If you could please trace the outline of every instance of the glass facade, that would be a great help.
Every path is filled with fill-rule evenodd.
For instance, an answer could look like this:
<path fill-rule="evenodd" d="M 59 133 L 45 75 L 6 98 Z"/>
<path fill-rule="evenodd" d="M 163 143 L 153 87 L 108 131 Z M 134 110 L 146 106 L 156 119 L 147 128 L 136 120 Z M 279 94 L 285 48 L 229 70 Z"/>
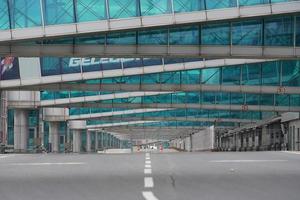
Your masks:
<path fill-rule="evenodd" d="M 206 105 L 218 105 L 216 104 L 225 105 L 238 105 L 242 106 L 249 105 L 256 105 L 279 106 L 290 106 L 295 105 L 299 108 L 300 104 L 299 100 L 300 96 L 299 94 L 292 95 L 278 94 L 263 95 L 261 94 L 234 93 L 232 92 L 202 92 L 198 93 L 192 92 L 182 92 L 180 93 L 164 94 L 160 95 L 125 98 L 118 98 L 109 100 L 99 101 L 93 102 L 95 107 L 104 107 L 108 104 L 115 108 L 126 106 L 121 104 L 136 104 L 140 105 L 155 104 L 167 104 L 171 105 L 176 104 L 183 104 L 187 107 L 189 107 L 189 104 L 198 104 L 199 106 Z M 174 109 L 178 106 L 174 105 Z M 225 108 L 227 109 L 231 110 L 231 108 Z M 247 104 L 248 101 L 251 104 Z M 283 102 L 283 104 L 278 102 Z"/>
<path fill-rule="evenodd" d="M 50 25 L 63 24 L 72 23 L 76 21 L 75 19 L 74 10 L 73 0 L 44 0 L 44 13 L 45 23 L 46 25 Z"/>
<path fill-rule="evenodd" d="M 286 15 L 288 16 L 267 17 L 256 19 L 248 19 L 223 22 L 213 22 L 202 24 L 182 25 L 166 28 L 148 28 L 134 31 L 111 32 L 104 34 L 104 33 L 95 35 L 75 37 L 74 38 L 70 37 L 50 40 L 39 40 L 34 42 L 30 45 L 85 45 L 169 45 L 193 45 L 197 46 L 201 45 L 212 46 L 216 45 L 221 46 L 227 45 L 242 46 L 275 46 L 273 47 L 286 46 L 291 47 L 300 45 L 299 39 L 300 35 L 299 26 L 300 28 L 300 18 L 296 15 Z"/>
<path fill-rule="evenodd" d="M 10 11 L 11 21 L 11 26 L 13 29 L 29 27 L 41 26 L 42 24 L 41 9 L 40 1 L 34 0 L 9 0 Z"/>
<path fill-rule="evenodd" d="M 27 139 L 27 150 L 30 151 L 34 151 L 37 144 L 36 141 L 38 126 L 38 110 L 28 110 L 28 126 L 25 127 L 25 126 L 21 128 L 27 129 L 28 134 Z M 14 145 L 14 135 L 15 129 L 14 131 L 15 125 L 14 127 L 15 121 L 15 110 L 13 109 L 8 109 L 7 118 L 7 144 L 10 145 Z"/>
<path fill-rule="evenodd" d="M 182 12 L 190 12 L 202 10 L 221 9 L 242 6 L 249 6 L 272 3 L 285 2 L 292 1 L 290 0 L 75 0 L 9 0 L 1 0 L 0 3 L 1 12 L 0 17 L 0 30 L 5 30 L 11 28 L 22 28 L 46 25 L 65 24 L 77 22 L 95 21 L 99 20 L 127 18 L 141 16 L 158 15 Z"/>
<path fill-rule="evenodd" d="M 107 17 L 106 7 L 105 0 L 77 0 L 76 3 L 77 12 L 76 13 L 76 18 L 78 22 L 94 21 L 106 19 Z"/>
<path fill-rule="evenodd" d="M 258 63 L 246 64 L 230 66 L 180 71 L 174 72 L 165 72 L 149 74 L 100 79 L 83 81 L 82 83 L 93 84 L 109 83 L 111 84 L 115 83 L 132 84 L 155 84 L 159 83 L 164 84 L 192 84 L 223 85 L 262 85 L 285 86 L 300 86 L 299 78 L 300 79 L 299 71 L 300 65 L 300 60 L 281 60 L 273 61 Z M 43 75 L 53 75 L 63 73 L 77 73 L 82 70 L 93 71 L 101 69 L 103 70 L 122 69 L 122 67 L 144 67 L 145 59 L 129 59 L 113 60 L 113 62 L 105 63 L 106 68 L 104 69 L 101 65 L 103 64 L 97 63 L 98 67 L 94 66 L 85 66 L 79 65 L 71 70 L 69 69 L 64 71 L 65 62 L 59 61 L 59 59 L 65 60 L 62 58 L 45 58 L 45 63 L 43 59 L 42 71 Z M 181 63 L 185 60 L 174 60 L 162 59 L 161 62 L 173 64 L 174 63 Z M 74 97 L 74 95 L 66 92 L 61 92 L 58 96 L 62 98 Z M 91 95 L 106 94 L 102 92 L 97 92 L 95 93 L 88 93 Z M 84 94 L 81 92 L 75 92 L 73 93 Z M 72 82 L 71 84 L 75 84 L 79 82 Z M 147 58 L 146 62 L 150 62 Z"/>

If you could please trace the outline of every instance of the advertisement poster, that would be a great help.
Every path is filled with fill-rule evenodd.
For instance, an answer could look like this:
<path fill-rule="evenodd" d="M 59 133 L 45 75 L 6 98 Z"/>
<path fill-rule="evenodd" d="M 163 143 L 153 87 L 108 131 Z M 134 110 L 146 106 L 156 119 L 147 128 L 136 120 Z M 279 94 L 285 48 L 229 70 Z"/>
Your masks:
<path fill-rule="evenodd" d="M 18 79 L 20 78 L 19 65 L 18 58 L 12 57 L 6 57 L 4 58 L 0 58 L 1 62 L 0 63 L 0 80 L 9 80 Z"/>

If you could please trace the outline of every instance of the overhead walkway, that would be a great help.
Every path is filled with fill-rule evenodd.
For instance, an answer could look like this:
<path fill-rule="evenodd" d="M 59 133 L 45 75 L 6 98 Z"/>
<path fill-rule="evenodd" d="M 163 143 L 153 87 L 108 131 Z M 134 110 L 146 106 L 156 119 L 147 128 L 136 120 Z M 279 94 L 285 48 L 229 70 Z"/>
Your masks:
<path fill-rule="evenodd" d="M 300 86 L 295 87 L 285 86 L 270 86 L 264 85 L 260 86 L 246 85 L 220 85 L 198 84 L 179 84 L 181 83 L 175 84 L 128 84 L 124 83 L 120 84 L 116 83 L 112 84 L 80 84 L 79 82 L 75 89 L 75 84 L 72 84 L 72 88 L 70 84 L 63 85 L 66 87 L 57 86 L 62 90 L 66 90 L 89 91 L 95 91 L 99 90 L 107 92 L 111 91 L 112 92 L 122 91 L 127 92 L 143 91 L 150 92 L 158 92 L 156 91 L 165 92 L 170 92 L 168 91 L 177 92 L 209 92 L 207 91 L 214 92 L 235 92 L 246 93 L 269 94 L 300 94 Z M 48 87 L 47 86 L 43 89 L 50 90 L 50 91 L 54 89 L 52 86 Z"/>
<path fill-rule="evenodd" d="M 123 121 L 125 120 L 129 122 L 134 121 L 142 121 L 140 120 L 149 121 L 162 121 L 164 122 L 171 121 L 175 122 L 180 121 L 199 122 L 224 122 L 243 123 L 254 123 L 258 121 L 258 120 L 241 119 L 237 118 L 238 119 L 224 118 L 202 118 L 194 116 L 184 117 L 137 117 L 126 116 L 122 117 L 103 117 L 99 120 L 112 121 Z"/>
<path fill-rule="evenodd" d="M 12 43 L 4 43 L 0 45 L 0 55 L 7 55 L 31 57 L 36 56 L 40 57 L 44 56 L 91 57 L 95 56 L 106 57 L 174 57 L 180 57 L 232 58 L 283 59 L 297 59 L 300 55 L 299 24 L 300 19 L 299 15 L 293 14 L 291 15 L 282 15 L 274 17 L 267 17 L 251 19 L 242 19 L 231 21 L 203 24 L 194 24 L 160 28 L 155 28 L 133 31 L 126 31 L 115 33 L 98 34 L 82 37 L 71 37 L 59 39 Z M 300 11 L 299 6 L 297 6 L 298 12 Z"/>
<path fill-rule="evenodd" d="M 86 114 L 76 115 L 71 115 L 67 118 L 70 120 L 117 120 L 121 121 L 123 120 L 138 121 L 142 119 L 149 121 L 198 121 L 221 122 L 228 122 L 249 123 L 258 122 L 261 117 L 261 112 L 258 116 L 251 113 L 251 112 L 246 115 L 240 115 L 240 117 L 235 119 L 229 117 L 233 117 L 238 115 L 237 113 L 231 114 L 230 112 L 226 113 L 222 113 L 222 111 L 217 111 L 214 113 L 208 111 L 204 111 L 201 114 L 201 110 L 192 110 L 189 112 L 183 113 L 182 110 L 166 109 L 135 109 L 130 110 L 107 112 L 103 112 Z"/>
<path fill-rule="evenodd" d="M 250 106 L 262 105 L 271 106 L 285 106 L 293 108 L 300 105 L 300 94 L 279 94 L 275 93 L 271 94 L 259 93 L 243 93 L 221 92 L 210 91 L 208 92 L 175 92 L 177 93 L 169 92 L 125 92 L 106 94 L 102 94 L 87 96 L 81 95 L 78 97 L 70 97 L 70 93 L 64 93 L 65 98 L 57 98 L 45 100 L 40 100 L 38 99 L 34 102 L 30 102 L 37 107 L 66 107 L 73 108 L 71 107 L 106 108 L 112 108 L 107 105 L 115 106 L 114 108 L 139 108 L 139 104 L 146 106 L 149 104 L 155 104 L 160 103 L 156 107 L 148 107 L 150 108 L 167 109 L 172 107 L 159 107 L 160 105 L 179 104 L 183 103 L 190 104 L 224 104 L 222 103 L 228 104 Z M 18 102 L 16 98 L 15 100 L 9 101 L 8 107 L 18 108 Z M 274 111 L 272 110 L 256 110 L 259 111 Z M 185 108 L 185 107 L 173 107 L 175 108 Z M 186 108 L 194 108 L 187 106 Z M 202 108 L 205 109 L 206 105 Z M 147 107 L 140 107 L 143 108 L 149 108 Z M 131 107 L 136 106 L 138 107 Z"/>
<path fill-rule="evenodd" d="M 171 109 L 140 109 L 124 110 L 120 110 L 114 111 L 112 108 L 112 111 L 98 111 L 100 110 L 93 111 L 96 109 L 91 108 L 86 111 L 86 109 L 76 109 L 72 109 L 71 107 L 70 112 L 69 120 L 83 120 L 99 118 L 110 117 L 114 116 L 127 115 L 145 113 L 149 113 L 162 112 L 170 110 L 173 110 Z"/>
<path fill-rule="evenodd" d="M 74 89 L 73 84 L 69 87 L 60 83 L 68 82 L 75 83 L 79 86 L 79 81 L 84 81 L 98 79 L 119 77 L 167 72 L 197 69 L 229 66 L 259 63 L 265 62 L 270 60 L 228 59 L 223 59 L 207 60 L 196 58 L 198 59 L 184 59 L 180 58 L 174 59 L 147 58 L 139 59 L 126 58 L 121 59 L 105 58 L 67 58 L 44 57 L 40 58 L 21 58 L 15 59 L 15 64 L 13 69 L 15 70 L 15 76 L 5 74 L 1 76 L 0 84 L 0 88 L 8 90 L 58 90 L 70 90 Z M 89 87 L 86 88 L 88 91 Z"/>
<path fill-rule="evenodd" d="M 200 122 L 194 122 L 194 125 L 189 125 L 193 123 L 175 122 L 168 122 L 150 121 L 146 121 L 140 120 L 142 121 L 133 121 L 129 122 L 125 121 L 126 122 L 120 122 L 106 123 L 94 125 L 87 125 L 87 129 L 91 131 L 100 130 L 105 128 L 118 127 L 124 126 L 127 127 L 131 127 L 148 126 L 153 128 L 154 127 L 169 127 L 173 125 L 173 126 L 177 127 L 176 124 L 179 127 L 184 127 L 184 129 L 203 129 L 203 127 L 206 127 L 214 125 L 214 123 Z M 229 128 L 232 126 L 221 126 L 218 128 Z"/>
<path fill-rule="evenodd" d="M 132 127 L 124 126 L 112 126 L 114 127 L 109 127 L 98 129 L 89 129 L 89 131 L 104 132 L 111 134 L 120 138 L 123 138 L 127 140 L 134 139 L 132 140 L 141 139 L 157 139 L 161 140 L 165 139 L 168 140 L 176 138 L 189 136 L 189 135 L 202 129 L 202 128 L 193 129 L 190 127 L 154 127 L 153 128 L 147 127 L 137 127 L 130 126 Z"/>
<path fill-rule="evenodd" d="M 97 109 L 90 108 L 86 110 L 82 108 L 81 109 L 71 108 L 70 111 L 70 116 L 68 116 L 68 120 L 87 120 L 91 123 L 96 123 L 101 120 L 108 121 L 138 121 L 142 120 L 149 121 L 171 121 L 210 122 L 226 122 L 249 123 L 253 123 L 258 121 L 262 119 L 262 113 L 247 112 L 248 115 L 237 112 L 229 112 L 215 111 L 203 110 L 169 109 L 142 109 L 124 110 L 108 112 L 109 111 L 103 111 L 102 113 L 99 109 L 97 114 Z M 76 114 L 79 113 L 86 113 L 90 110 L 88 114 Z"/>
<path fill-rule="evenodd" d="M 55 100 L 46 100 L 52 103 L 42 105 L 46 107 L 49 106 L 67 107 L 106 108 L 124 108 L 129 109 L 152 108 L 166 109 L 177 108 L 185 108 L 208 109 L 228 110 L 271 111 L 277 112 L 284 111 L 293 111 L 297 112 L 299 110 L 300 100 L 300 94 L 271 94 L 245 93 L 213 92 L 182 92 L 172 93 L 172 92 L 161 94 L 153 92 L 146 95 L 143 93 L 136 96 L 126 97 L 122 98 L 122 96 L 128 95 L 131 93 L 110 94 L 106 96 L 105 100 L 85 102 L 83 96 L 82 102 L 72 102 L 67 99 L 63 102 L 55 103 Z M 115 97 L 119 94 L 118 98 Z"/>
<path fill-rule="evenodd" d="M 151 108 L 159 108 L 159 109 L 163 108 L 184 109 L 184 108 L 191 109 L 217 110 L 238 111 L 250 111 L 273 112 L 300 112 L 300 107 L 298 103 L 296 106 L 286 106 L 264 105 L 255 105 L 233 104 L 235 105 L 229 104 L 215 104 L 191 103 L 187 104 L 183 103 L 147 103 L 143 104 L 135 103 L 112 103 L 114 104 L 108 103 L 81 103 L 77 104 L 73 104 L 72 107 L 84 107 L 107 108 L 124 108 L 128 109 Z M 58 107 L 65 107 L 69 105 L 67 105 L 58 105 Z"/>
<path fill-rule="evenodd" d="M 103 121 L 138 121 L 142 120 L 153 121 L 192 121 L 223 122 L 251 123 L 256 122 L 274 115 L 276 113 L 268 112 L 256 112 L 250 111 L 246 112 L 240 111 L 233 111 L 211 110 L 187 109 L 134 109 L 130 110 L 110 109 L 84 108 L 69 108 L 69 115 L 67 118 L 70 120 L 88 120 L 88 123 L 98 123 L 102 120 Z"/>
<path fill-rule="evenodd" d="M 135 29 L 142 29 L 150 27 L 157 27 L 186 24 L 195 23 L 204 23 L 214 21 L 237 19 L 299 12 L 299 2 L 295 1 L 281 0 L 262 1 L 244 0 L 194 0 L 190 1 L 182 0 L 137 0 L 98 0 L 94 1 L 88 0 L 80 0 L 76 1 L 68 0 L 64 0 L 59 2 L 52 0 L 29 0 L 17 3 L 14 1 L 1 1 L 0 40 L 3 42 L 35 39 L 65 36 L 75 36 L 87 34 Z"/>
<path fill-rule="evenodd" d="M 130 93 L 123 92 L 125 93 L 121 92 L 119 93 L 103 94 L 102 96 L 99 92 L 99 95 L 84 96 L 74 97 L 70 97 L 70 93 L 68 94 L 66 98 L 53 99 L 45 100 L 40 101 L 39 99 L 31 103 L 37 107 L 53 107 L 61 105 L 67 105 L 71 106 L 73 104 L 86 102 L 103 101 L 115 99 L 130 98 L 132 98 L 144 96 L 148 96 L 162 94 L 167 94 L 171 92 L 128 92 Z M 15 101 L 11 100 L 7 106 L 17 108 L 18 106 L 18 102 L 20 101 Z"/>

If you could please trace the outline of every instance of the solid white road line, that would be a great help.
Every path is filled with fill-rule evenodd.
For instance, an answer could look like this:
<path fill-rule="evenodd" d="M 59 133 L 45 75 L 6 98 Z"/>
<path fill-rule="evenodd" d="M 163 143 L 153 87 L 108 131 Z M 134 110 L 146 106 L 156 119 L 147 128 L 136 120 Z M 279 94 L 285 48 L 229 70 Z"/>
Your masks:
<path fill-rule="evenodd" d="M 151 164 L 145 164 L 145 168 L 151 168 Z"/>
<path fill-rule="evenodd" d="M 8 165 L 19 166 L 42 166 L 57 165 L 84 165 L 87 163 L 77 162 L 68 162 L 64 163 L 12 163 Z"/>
<path fill-rule="evenodd" d="M 285 153 L 296 154 L 300 155 L 300 151 L 281 151 Z"/>
<path fill-rule="evenodd" d="M 151 161 L 150 160 L 146 160 L 145 163 L 146 164 L 151 164 Z"/>
<path fill-rule="evenodd" d="M 215 163 L 250 163 L 265 162 L 285 162 L 288 160 L 212 160 L 208 162 Z"/>
<path fill-rule="evenodd" d="M 6 158 L 10 156 L 0 156 L 0 160 L 2 158 Z"/>
<path fill-rule="evenodd" d="M 152 174 L 152 169 L 144 169 L 144 174 Z"/>
<path fill-rule="evenodd" d="M 143 197 L 147 200 L 158 200 L 158 198 L 154 196 L 154 194 L 152 192 L 148 191 L 144 191 L 143 193 L 142 191 Z"/>
<path fill-rule="evenodd" d="M 147 188 L 153 188 L 154 186 L 153 178 L 151 177 L 145 177 L 144 180 L 144 187 Z"/>

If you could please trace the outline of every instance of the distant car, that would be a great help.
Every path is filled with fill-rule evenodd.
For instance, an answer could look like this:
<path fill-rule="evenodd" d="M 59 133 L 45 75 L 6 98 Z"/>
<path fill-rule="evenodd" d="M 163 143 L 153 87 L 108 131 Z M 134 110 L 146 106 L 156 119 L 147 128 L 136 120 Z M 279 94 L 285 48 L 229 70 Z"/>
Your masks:
<path fill-rule="evenodd" d="M 0 154 L 11 153 L 15 152 L 14 151 L 13 146 L 11 145 L 0 144 Z"/>
<path fill-rule="evenodd" d="M 151 148 L 149 149 L 156 150 L 158 149 L 157 146 L 153 146 L 155 145 L 149 147 Z"/>

